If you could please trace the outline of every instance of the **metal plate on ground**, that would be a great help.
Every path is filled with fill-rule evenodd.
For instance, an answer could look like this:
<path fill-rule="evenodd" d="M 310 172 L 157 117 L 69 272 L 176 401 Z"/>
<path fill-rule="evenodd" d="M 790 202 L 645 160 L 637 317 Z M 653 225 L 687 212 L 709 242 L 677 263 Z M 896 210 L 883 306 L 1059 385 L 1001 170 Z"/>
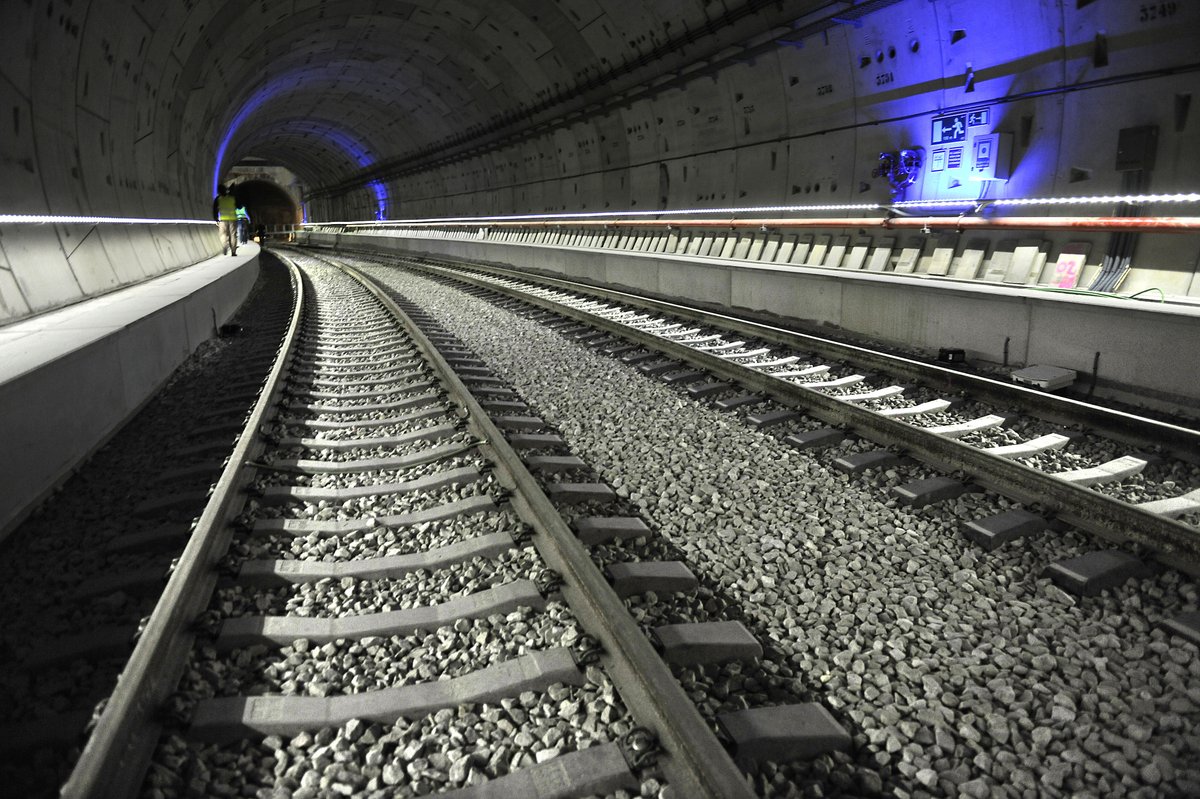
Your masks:
<path fill-rule="evenodd" d="M 1068 386 L 1074 383 L 1077 377 L 1077 371 L 1066 368 L 1048 365 L 1036 365 L 1011 372 L 1010 377 L 1016 382 L 1035 386 L 1044 390 L 1054 390 Z"/>
<path fill-rule="evenodd" d="M 850 734 L 836 721 L 824 706 L 816 703 L 756 708 L 718 715 L 718 723 L 735 743 L 735 758 L 742 763 L 766 760 L 781 762 L 800 759 L 807 760 L 836 751 L 849 751 L 852 742 Z"/>

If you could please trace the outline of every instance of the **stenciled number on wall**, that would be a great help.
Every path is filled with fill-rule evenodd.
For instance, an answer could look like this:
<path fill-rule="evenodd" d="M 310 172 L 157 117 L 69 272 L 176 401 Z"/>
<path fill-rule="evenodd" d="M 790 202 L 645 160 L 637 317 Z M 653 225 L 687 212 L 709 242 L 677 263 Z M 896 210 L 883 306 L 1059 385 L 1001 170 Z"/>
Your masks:
<path fill-rule="evenodd" d="M 1150 3 L 1141 4 L 1139 8 L 1139 22 L 1148 22 L 1168 17 L 1174 15 L 1178 10 L 1178 2 L 1171 0 L 1170 2 Z"/>

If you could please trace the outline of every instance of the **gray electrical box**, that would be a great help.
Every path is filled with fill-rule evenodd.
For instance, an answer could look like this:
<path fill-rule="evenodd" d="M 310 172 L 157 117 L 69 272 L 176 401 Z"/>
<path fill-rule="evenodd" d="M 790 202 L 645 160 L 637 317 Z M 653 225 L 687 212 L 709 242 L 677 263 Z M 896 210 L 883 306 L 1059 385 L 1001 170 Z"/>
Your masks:
<path fill-rule="evenodd" d="M 971 143 L 968 179 L 978 181 L 1008 181 L 1010 174 L 1012 143 L 1012 133 L 991 133 L 975 136 Z"/>
<path fill-rule="evenodd" d="M 1158 127 L 1152 125 L 1126 128 L 1119 131 L 1116 165 L 1116 171 L 1150 170 L 1154 167 L 1157 145 Z"/>
<path fill-rule="evenodd" d="M 1076 381 L 1077 371 L 1061 367 L 1045 365 L 1036 365 L 1011 372 L 1010 377 L 1016 382 L 1034 386 L 1051 391 L 1071 385 Z"/>

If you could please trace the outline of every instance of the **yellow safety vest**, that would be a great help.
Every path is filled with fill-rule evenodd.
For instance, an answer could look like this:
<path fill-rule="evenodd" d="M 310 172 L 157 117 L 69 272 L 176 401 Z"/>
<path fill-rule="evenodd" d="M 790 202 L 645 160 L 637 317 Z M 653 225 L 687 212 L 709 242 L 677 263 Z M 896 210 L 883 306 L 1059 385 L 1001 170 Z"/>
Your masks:
<path fill-rule="evenodd" d="M 237 205 L 236 198 L 232 195 L 229 194 L 225 195 L 219 195 L 217 199 L 218 214 L 220 221 L 232 221 L 237 219 Z"/>

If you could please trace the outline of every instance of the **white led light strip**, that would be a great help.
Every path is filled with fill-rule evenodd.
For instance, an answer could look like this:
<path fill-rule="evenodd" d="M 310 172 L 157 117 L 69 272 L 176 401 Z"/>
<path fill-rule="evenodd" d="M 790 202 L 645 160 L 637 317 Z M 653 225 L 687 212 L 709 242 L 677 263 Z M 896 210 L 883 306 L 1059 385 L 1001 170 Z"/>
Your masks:
<path fill-rule="evenodd" d="M 993 199 L 915 200 L 884 204 L 877 203 L 773 206 L 664 210 L 644 210 L 532 214 L 487 216 L 338 221 L 306 223 L 310 226 L 370 226 L 416 224 L 477 224 L 481 223 L 609 218 L 660 217 L 686 215 L 730 215 L 795 213 L 835 211 L 874 211 L 892 208 L 937 208 L 941 207 L 968 208 L 975 206 L 1007 207 L 1049 205 L 1093 205 L 1171 203 L 1189 203 L 1200 202 L 1200 193 L 1181 194 L 1115 195 L 1075 197 Z"/>
<path fill-rule="evenodd" d="M 217 223 L 212 220 L 147 218 L 101 217 L 38 215 L 0 215 L 0 224 L 163 224 L 188 225 L 213 225 Z"/>
<path fill-rule="evenodd" d="M 467 217 L 422 218 L 370 221 L 359 220 L 335 222 L 305 223 L 310 226 L 327 226 L 340 225 L 369 226 L 415 224 L 473 224 L 490 222 L 588 219 L 597 218 L 696 215 L 729 215 L 842 211 L 873 211 L 891 208 L 936 208 L 943 207 L 966 208 L 977 206 L 1011 207 L 1057 205 L 1110 205 L 1114 204 L 1191 203 L 1200 202 L 1200 193 L 1181 194 L 1113 195 L 1083 197 L 1021 198 L 986 200 L 917 200 L 896 202 L 889 205 L 874 203 L 662 210 L 645 210 L 617 212 L 588 212 Z M 37 215 L 0 215 L 0 224 L 134 224 L 215 225 L 213 220 Z"/>
<path fill-rule="evenodd" d="M 1080 197 L 1036 198 L 1020 198 L 985 200 L 921 200 L 896 202 L 890 207 L 967 207 L 977 205 L 1003 207 L 1049 205 L 1106 205 L 1123 203 L 1134 204 L 1173 203 L 1185 203 L 1200 202 L 1200 193 L 1183 194 L 1117 195 Z"/>

